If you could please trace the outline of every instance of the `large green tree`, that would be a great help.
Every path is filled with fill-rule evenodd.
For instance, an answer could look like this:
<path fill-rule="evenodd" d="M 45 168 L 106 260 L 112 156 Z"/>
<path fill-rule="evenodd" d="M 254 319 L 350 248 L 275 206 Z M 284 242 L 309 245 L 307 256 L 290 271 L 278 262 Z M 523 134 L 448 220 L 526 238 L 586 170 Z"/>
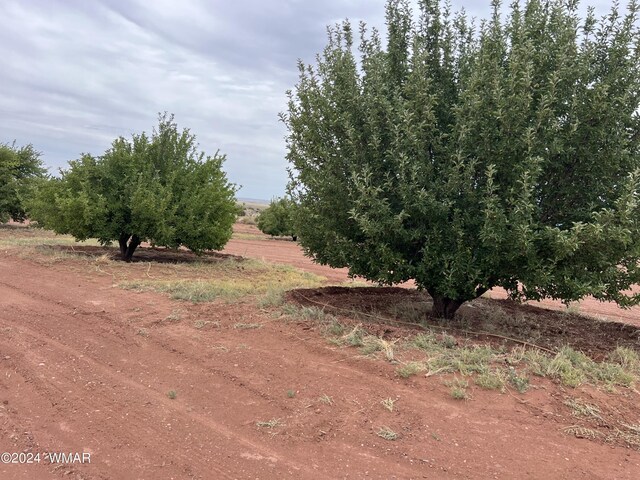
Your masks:
<path fill-rule="evenodd" d="M 95 238 L 102 244 L 118 241 L 123 258 L 128 262 L 141 242 L 148 241 L 154 245 L 176 248 L 182 245 L 196 252 L 221 248 L 230 238 L 237 211 L 235 200 L 236 187 L 228 181 L 221 167 L 225 157 L 217 154 L 211 157 L 197 151 L 195 137 L 187 129 L 179 131 L 172 116 L 161 115 L 158 126 L 149 137 L 146 133 L 132 136 L 131 140 L 119 137 L 100 158 L 85 154 L 80 159 L 70 162 L 70 168 L 40 187 L 37 195 L 30 204 L 29 214 L 40 225 L 62 234 L 70 234 L 79 240 Z"/>
<path fill-rule="evenodd" d="M 36 182 L 40 179 L 44 178 L 46 171 L 40 158 L 40 153 L 35 150 L 31 144 L 18 148 L 15 144 L 0 144 L 0 223 L 4 223 L 9 219 L 16 221 L 24 221 L 26 217 L 24 205 L 25 200 L 33 189 Z"/>
<path fill-rule="evenodd" d="M 434 298 L 434 315 L 452 319 L 460 305 L 499 285 L 515 299 L 553 298 L 571 302 L 587 295 L 626 306 L 639 303 L 640 296 L 624 292 L 640 281 L 640 215 L 638 203 L 640 180 L 640 55 L 637 1 L 632 1 L 621 15 L 615 6 L 608 15 L 598 20 L 591 9 L 584 20 L 578 17 L 578 0 L 514 1 L 507 16 L 502 14 L 500 1 L 493 1 L 493 15 L 475 28 L 462 12 L 455 14 L 436 0 L 418 0 L 418 15 L 414 15 L 407 0 L 391 0 L 386 5 L 387 41 L 385 48 L 379 34 L 361 25 L 357 49 L 352 28 L 348 21 L 329 29 L 329 40 L 316 65 L 299 64 L 299 83 L 289 94 L 288 111 L 281 116 L 288 129 L 288 159 L 290 163 L 290 190 L 298 206 L 295 225 L 305 251 L 321 264 L 349 268 L 351 273 L 387 285 L 412 279 Z"/>
<path fill-rule="evenodd" d="M 264 233 L 273 236 L 291 236 L 295 242 L 297 239 L 293 225 L 293 211 L 296 205 L 288 198 L 276 198 L 272 199 L 268 207 L 261 212 L 257 219 L 257 227 Z"/>

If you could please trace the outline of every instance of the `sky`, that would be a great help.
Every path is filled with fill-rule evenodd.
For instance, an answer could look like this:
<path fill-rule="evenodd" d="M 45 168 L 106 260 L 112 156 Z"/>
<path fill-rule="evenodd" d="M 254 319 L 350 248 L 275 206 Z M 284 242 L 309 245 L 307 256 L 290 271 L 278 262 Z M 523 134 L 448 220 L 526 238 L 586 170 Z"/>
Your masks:
<path fill-rule="evenodd" d="M 4 0 L 0 1 L 0 143 L 33 144 L 52 174 L 82 153 L 101 155 L 115 138 L 154 129 L 159 111 L 173 113 L 179 128 L 188 127 L 197 137 L 201 149 L 212 156 L 218 150 L 227 156 L 224 168 L 230 180 L 242 187 L 237 197 L 266 200 L 284 194 L 287 180 L 286 165 L 285 129 L 277 114 L 286 110 L 286 91 L 294 87 L 297 79 L 297 59 L 310 63 L 326 44 L 326 26 L 347 18 L 383 28 L 385 0 L 180 0 Z M 462 1 L 453 1 L 454 9 L 464 6 L 469 16 L 488 17 L 490 0 Z M 608 12 L 611 1 L 590 1 L 600 15 Z"/>

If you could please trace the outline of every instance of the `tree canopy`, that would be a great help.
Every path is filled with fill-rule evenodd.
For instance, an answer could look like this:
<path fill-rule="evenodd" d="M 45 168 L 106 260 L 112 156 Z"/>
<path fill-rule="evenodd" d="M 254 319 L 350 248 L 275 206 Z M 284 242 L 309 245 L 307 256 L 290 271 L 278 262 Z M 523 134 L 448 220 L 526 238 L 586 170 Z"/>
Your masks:
<path fill-rule="evenodd" d="M 640 181 L 640 36 L 638 30 L 638 2 L 631 0 L 624 14 L 615 5 L 608 15 L 598 20 L 592 10 L 581 20 L 577 0 L 532 0 L 512 3 L 508 14 L 502 14 L 500 1 L 493 1 L 493 14 L 476 28 L 461 11 L 455 14 L 436 0 L 419 0 L 417 16 L 406 0 L 391 0 L 386 5 L 387 47 L 378 32 L 360 24 L 358 43 L 349 21 L 328 29 L 328 44 L 314 65 L 299 64 L 299 82 L 289 94 L 288 111 L 281 115 L 286 125 L 291 194 L 298 205 L 294 223 L 305 251 L 317 261 L 387 285 L 413 279 L 434 298 L 434 314 L 451 319 L 460 305 L 497 285 L 506 289 L 514 300 L 552 298 L 571 302 L 589 295 L 626 306 L 640 302 L 640 296 L 625 292 L 640 281 L 640 212 L 638 204 Z"/>
<path fill-rule="evenodd" d="M 258 215 L 257 222 L 258 228 L 264 233 L 273 236 L 291 236 L 295 241 L 297 238 L 293 225 L 293 210 L 295 207 L 294 203 L 289 199 L 285 197 L 283 198 L 276 198 L 272 199 L 269 206 Z"/>
<path fill-rule="evenodd" d="M 117 138 L 101 157 L 83 154 L 80 159 L 69 162 L 69 169 L 61 171 L 61 178 L 53 178 L 39 188 L 37 195 L 30 204 L 29 215 L 42 226 L 63 234 L 72 234 L 78 241 L 94 237 L 103 245 L 118 240 L 122 256 L 129 261 L 140 242 L 147 241 L 154 245 L 176 248 L 183 245 L 195 252 L 221 248 L 230 238 L 237 209 L 234 195 L 237 188 L 228 181 L 221 167 L 225 157 L 216 153 L 213 157 L 197 151 L 195 137 L 186 129 L 179 131 L 171 115 L 160 115 L 158 126 L 150 136 L 146 134 L 133 135 L 131 139 Z"/>
<path fill-rule="evenodd" d="M 4 223 L 9 219 L 16 221 L 25 221 L 26 215 L 24 204 L 26 199 L 33 187 L 35 182 L 45 176 L 46 170 L 43 166 L 39 153 L 30 144 L 19 148 L 15 144 L 0 144 L 0 223 Z"/>

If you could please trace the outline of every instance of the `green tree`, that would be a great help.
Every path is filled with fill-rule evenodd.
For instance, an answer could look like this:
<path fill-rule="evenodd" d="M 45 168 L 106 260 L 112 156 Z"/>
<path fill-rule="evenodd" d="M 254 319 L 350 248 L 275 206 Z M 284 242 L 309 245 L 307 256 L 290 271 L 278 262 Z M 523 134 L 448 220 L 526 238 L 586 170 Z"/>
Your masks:
<path fill-rule="evenodd" d="M 40 187 L 37 195 L 30 204 L 29 213 L 41 226 L 62 234 L 71 234 L 78 240 L 96 238 L 103 245 L 118 240 L 123 259 L 130 261 L 135 250 L 144 240 L 156 245 L 174 248 L 184 245 L 196 253 L 208 249 L 219 249 L 229 240 L 237 211 L 234 194 L 237 188 L 228 181 L 221 167 L 225 157 L 216 154 L 212 157 L 198 151 L 194 136 L 186 129 L 180 132 L 172 116 L 160 115 L 159 124 L 150 137 L 145 134 L 133 135 L 131 140 L 119 137 L 100 158 L 85 154 L 80 159 L 70 162 L 70 168 Z"/>
<path fill-rule="evenodd" d="M 452 319 L 460 305 L 496 286 L 504 287 L 515 300 L 552 298 L 570 302 L 588 295 L 626 307 L 640 302 L 640 296 L 624 293 L 640 280 L 640 216 L 638 202 L 640 179 L 640 36 L 638 30 L 638 2 L 631 1 L 624 16 L 615 7 L 599 21 L 591 10 L 580 20 L 577 0 L 531 0 L 512 3 L 509 15 L 502 16 L 499 1 L 493 0 L 493 15 L 476 29 L 463 12 L 453 14 L 436 0 L 418 0 L 419 14 L 415 18 L 407 0 L 391 0 L 386 5 L 387 44 L 384 48 L 379 34 L 361 25 L 357 54 L 349 22 L 329 28 L 329 40 L 316 65 L 299 64 L 299 84 L 289 94 L 288 111 L 281 116 L 286 125 L 291 194 L 298 205 L 294 223 L 306 253 L 322 264 L 350 268 L 350 273 L 388 285 L 412 279 L 434 298 L 434 315 Z"/>
<path fill-rule="evenodd" d="M 26 217 L 24 206 L 25 200 L 32 190 L 38 179 L 44 178 L 46 171 L 40 158 L 41 154 L 34 149 L 32 145 L 17 148 L 15 144 L 0 144 L 0 223 L 4 223 L 9 219 L 16 221 L 24 221 Z"/>
<path fill-rule="evenodd" d="M 295 205 L 291 200 L 286 198 L 273 198 L 268 207 L 260 213 L 257 219 L 257 227 L 264 233 L 273 236 L 291 236 L 295 242 L 297 236 L 293 227 L 293 220 L 292 216 Z"/>

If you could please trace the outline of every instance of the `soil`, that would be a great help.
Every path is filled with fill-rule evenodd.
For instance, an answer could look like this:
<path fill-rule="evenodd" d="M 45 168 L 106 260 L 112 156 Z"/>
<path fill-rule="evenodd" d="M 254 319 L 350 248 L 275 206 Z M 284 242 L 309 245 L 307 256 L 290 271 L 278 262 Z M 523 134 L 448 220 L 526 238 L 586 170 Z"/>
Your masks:
<path fill-rule="evenodd" d="M 612 396 L 589 387 L 566 390 L 542 378 L 528 394 L 487 392 L 473 387 L 471 401 L 452 400 L 441 377 L 421 375 L 402 380 L 391 363 L 363 357 L 357 350 L 332 346 L 309 322 L 287 322 L 277 317 L 275 309 L 259 310 L 254 299 L 193 305 L 158 294 L 127 291 L 115 287 L 111 276 L 77 262 L 47 264 L 15 256 L 15 251 L 0 251 L 0 452 L 90 452 L 90 463 L 58 464 L 0 464 L 0 479 L 274 479 L 362 479 L 483 479 L 506 478 L 559 479 L 636 479 L 640 474 L 640 451 L 569 436 L 565 430 L 576 423 L 564 401 L 573 397 L 604 404 L 630 424 L 640 424 L 637 392 L 630 390 Z M 287 263 L 326 276 L 332 283 L 347 280 L 346 271 L 332 271 L 309 262 L 293 242 L 257 238 L 233 240 L 223 253 Z M 340 301 L 341 307 L 378 308 L 358 292 L 352 306 L 341 291 L 319 291 L 323 302 Z M 383 426 L 399 433 L 395 442 L 377 436 Z M 420 294 L 406 289 L 379 296 L 388 299 Z M 388 397 L 396 400 L 393 412 L 384 409 L 380 402 Z M 144 262 L 131 264 L 132 272 L 144 276 Z M 238 323 L 261 324 L 261 328 L 237 329 Z M 142 255 L 163 256 L 168 252 L 141 250 Z M 589 303 L 583 302 L 580 311 L 588 311 Z M 628 320 L 638 323 L 637 313 Z"/>

